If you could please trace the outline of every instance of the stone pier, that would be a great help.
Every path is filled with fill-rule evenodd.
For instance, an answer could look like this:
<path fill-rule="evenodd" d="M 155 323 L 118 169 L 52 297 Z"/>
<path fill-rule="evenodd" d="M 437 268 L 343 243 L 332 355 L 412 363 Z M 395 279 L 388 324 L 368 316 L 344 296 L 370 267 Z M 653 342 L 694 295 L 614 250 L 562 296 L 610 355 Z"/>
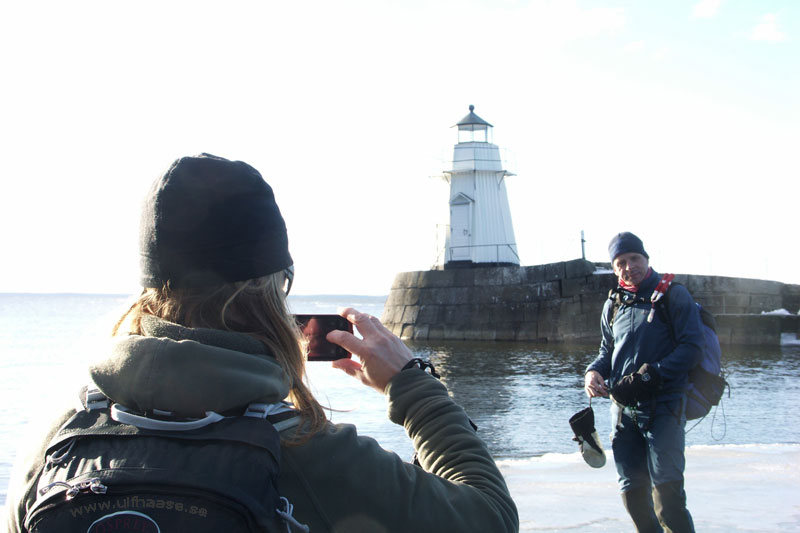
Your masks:
<path fill-rule="evenodd" d="M 382 321 L 391 331 L 405 339 L 428 340 L 521 341 L 548 342 L 600 342 L 600 314 L 609 290 L 617 283 L 609 265 L 578 260 L 535 266 L 510 266 L 405 272 L 397 275 L 385 304 Z M 797 333 L 799 326 L 797 313 L 800 308 L 800 286 L 771 281 L 714 276 L 678 275 L 675 280 L 684 284 L 698 302 L 715 315 L 721 342 L 727 344 L 778 344 L 782 333 Z M 765 315 L 760 313 L 787 309 L 793 316 Z"/>

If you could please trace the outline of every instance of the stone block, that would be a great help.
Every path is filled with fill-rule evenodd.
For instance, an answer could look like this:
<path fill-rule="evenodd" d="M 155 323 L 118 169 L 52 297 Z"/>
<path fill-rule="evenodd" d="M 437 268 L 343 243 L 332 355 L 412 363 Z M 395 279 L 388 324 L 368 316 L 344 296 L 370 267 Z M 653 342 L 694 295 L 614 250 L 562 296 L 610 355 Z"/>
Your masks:
<path fill-rule="evenodd" d="M 405 311 L 405 306 L 401 305 L 400 305 L 393 307 L 393 314 L 392 319 L 391 321 L 395 323 L 402 323 L 403 315 L 404 309 Z"/>
<path fill-rule="evenodd" d="M 486 338 L 484 331 L 485 327 L 486 326 L 482 327 L 468 327 L 463 329 L 462 333 L 462 337 L 464 340 L 475 341 L 494 340 L 490 338 Z M 492 327 L 487 328 L 493 333 L 494 329 Z"/>
<path fill-rule="evenodd" d="M 503 324 L 521 320 L 523 315 L 522 305 L 512 302 L 505 302 L 503 303 L 488 305 L 488 313 L 491 318 L 491 321 L 497 324 Z M 487 317 L 484 316 L 484 322 Z"/>
<path fill-rule="evenodd" d="M 396 305 L 398 305 L 398 302 L 402 302 L 402 294 L 405 289 L 401 289 L 393 287 L 390 291 L 384 304 L 385 307 Z"/>
<path fill-rule="evenodd" d="M 539 302 L 535 303 L 528 303 L 522 304 L 522 315 L 524 323 L 536 323 L 539 319 Z"/>
<path fill-rule="evenodd" d="M 793 314 L 800 312 L 800 285 L 782 284 L 781 291 L 782 306 L 781 307 Z"/>
<path fill-rule="evenodd" d="M 490 286 L 476 286 L 471 293 L 471 303 L 480 304 L 492 304 L 501 302 L 503 299 L 503 293 L 504 287 L 501 285 L 492 285 Z"/>
<path fill-rule="evenodd" d="M 443 340 L 464 340 L 464 330 L 462 329 L 450 326 L 444 328 L 444 333 L 442 337 Z"/>
<path fill-rule="evenodd" d="M 474 269 L 474 280 L 475 286 L 479 286 L 502 285 L 503 281 L 503 267 L 486 267 L 484 268 L 480 268 Z"/>
<path fill-rule="evenodd" d="M 523 285 L 505 285 L 500 288 L 500 294 L 501 302 L 512 303 L 521 303 L 525 301 L 526 295 Z"/>
<path fill-rule="evenodd" d="M 599 342 L 601 338 L 601 318 L 599 313 L 585 313 L 582 315 L 584 318 L 584 329 L 587 333 L 587 336 Z"/>
<path fill-rule="evenodd" d="M 393 285 L 391 286 L 400 289 L 407 289 L 418 286 L 417 285 L 420 275 L 424 274 L 424 272 L 416 271 L 412 272 L 401 272 L 395 276 Z"/>
<path fill-rule="evenodd" d="M 419 285 L 421 287 L 433 287 L 438 288 L 443 287 L 447 288 L 455 286 L 455 270 L 443 270 L 439 271 L 427 271 L 424 276 L 420 278 Z"/>
<path fill-rule="evenodd" d="M 407 289 L 397 289 L 392 292 L 384 305 L 413 305 L 417 303 L 419 293 L 419 289 Z M 411 301 L 410 295 L 414 294 L 417 297 L 415 301 Z"/>
<path fill-rule="evenodd" d="M 455 326 L 456 327 L 469 323 L 471 315 L 470 314 L 470 309 L 468 305 L 446 305 L 440 307 L 439 317 L 442 323 L 451 327 Z"/>
<path fill-rule="evenodd" d="M 500 325 L 495 329 L 494 341 L 513 341 L 516 339 L 517 331 L 515 327 L 511 324 L 506 324 Z"/>
<path fill-rule="evenodd" d="M 565 298 L 585 294 L 589 294 L 593 292 L 597 292 L 597 290 L 592 288 L 587 282 L 587 277 L 581 278 L 567 278 L 561 281 L 561 296 Z"/>
<path fill-rule="evenodd" d="M 416 322 L 419 310 L 419 306 L 405 306 L 402 316 L 401 321 L 404 324 L 415 324 Z"/>
<path fill-rule="evenodd" d="M 754 294 L 749 294 L 749 303 L 747 312 L 752 313 L 759 313 L 763 311 L 774 311 L 780 309 L 782 304 L 780 295 Z"/>
<path fill-rule="evenodd" d="M 779 317 L 780 329 L 781 333 L 793 333 L 797 332 L 800 327 L 800 316 L 796 315 L 784 315 Z"/>
<path fill-rule="evenodd" d="M 443 305 L 459 305 L 469 303 L 472 289 L 465 287 L 450 287 L 446 288 L 440 288 L 430 289 L 430 298 L 425 298 L 426 303 L 429 303 Z M 426 301 L 430 299 L 430 302 Z"/>
<path fill-rule="evenodd" d="M 542 265 L 538 265 L 536 266 L 527 266 L 521 268 L 521 283 L 533 284 L 536 283 L 546 281 L 546 268 Z"/>
<path fill-rule="evenodd" d="M 581 313 L 584 313 L 592 315 L 597 315 L 599 324 L 599 317 L 602 312 L 604 306 L 607 299 L 607 294 L 589 293 L 591 294 L 584 294 L 580 296 L 581 309 Z"/>
<path fill-rule="evenodd" d="M 765 294 L 775 296 L 781 296 L 783 288 L 782 289 L 783 284 L 779 282 L 767 280 L 749 280 L 752 284 L 751 292 Z"/>
<path fill-rule="evenodd" d="M 401 322 L 404 306 L 400 305 L 395 305 L 391 306 L 385 305 L 382 313 L 381 322 L 385 324 L 393 324 Z"/>
<path fill-rule="evenodd" d="M 516 332 L 515 340 L 522 341 L 535 341 L 539 338 L 538 329 L 538 323 L 535 321 L 525 321 L 519 324 Z"/>
<path fill-rule="evenodd" d="M 524 267 L 521 271 L 521 283 L 535 283 L 545 281 L 556 281 L 566 278 L 565 262 L 559 262 L 550 264 L 538 265 L 531 267 Z"/>
<path fill-rule="evenodd" d="M 535 291 L 535 299 L 541 301 L 547 301 L 560 298 L 561 296 L 561 289 L 559 281 L 549 281 L 547 282 L 541 282 L 536 284 L 531 287 L 531 291 Z"/>
<path fill-rule="evenodd" d="M 400 338 L 404 340 L 412 340 L 414 334 L 415 328 L 412 324 L 408 324 L 401 327 L 401 332 L 399 335 Z"/>
<path fill-rule="evenodd" d="M 442 306 L 436 305 L 420 305 L 417 317 L 417 321 L 419 324 L 432 325 L 437 323 L 439 319 L 439 312 Z"/>
<path fill-rule="evenodd" d="M 552 327 L 556 327 L 561 317 L 560 314 L 560 303 L 556 302 L 554 303 L 546 302 L 542 302 L 539 309 L 539 313 L 540 333 L 542 325 L 549 331 Z"/>
<path fill-rule="evenodd" d="M 716 293 L 728 293 L 732 292 L 743 293 L 756 293 L 774 295 L 779 295 L 781 292 L 781 283 L 775 281 L 717 276 L 676 275 L 676 280 L 686 285 L 688 290 L 693 293 L 697 291 Z"/>
<path fill-rule="evenodd" d="M 471 287 L 475 285 L 475 269 L 469 268 L 465 268 L 461 269 L 454 269 L 454 286 L 461 287 Z"/>
<path fill-rule="evenodd" d="M 746 313 L 750 303 L 750 298 L 748 294 L 736 293 L 725 293 L 723 296 L 723 307 L 722 314 L 742 314 Z"/>
<path fill-rule="evenodd" d="M 723 313 L 724 303 L 724 295 L 705 292 L 690 293 L 696 302 L 697 302 L 713 314 L 719 314 Z"/>
<path fill-rule="evenodd" d="M 564 264 L 565 272 L 565 279 L 583 278 L 592 274 L 595 270 L 594 264 L 584 259 L 577 259 L 568 261 Z"/>
<path fill-rule="evenodd" d="M 558 324 L 554 322 L 544 322 L 540 321 L 538 331 L 539 340 L 543 342 L 557 342 L 561 340 L 558 328 Z"/>
<path fill-rule="evenodd" d="M 494 341 L 499 340 L 497 337 L 497 328 L 493 325 L 484 325 L 481 329 L 481 340 L 486 341 Z"/>
<path fill-rule="evenodd" d="M 518 298 L 520 302 L 529 303 L 534 302 L 538 302 L 540 299 L 539 293 L 539 289 L 536 288 L 538 284 L 526 283 L 519 286 L 518 290 L 519 294 Z"/>
<path fill-rule="evenodd" d="M 580 296 L 574 296 L 569 298 L 563 298 L 559 299 L 553 302 L 558 304 L 560 313 L 562 317 L 567 317 L 581 312 L 580 303 Z"/>
<path fill-rule="evenodd" d="M 585 278 L 587 286 L 591 289 L 592 292 L 599 292 L 607 296 L 609 290 L 617 286 L 617 277 L 612 274 L 601 274 L 593 273 Z"/>
<path fill-rule="evenodd" d="M 502 268 L 502 284 L 505 285 L 518 286 L 522 283 L 524 278 L 523 273 L 520 267 L 516 266 L 508 266 Z"/>
<path fill-rule="evenodd" d="M 779 315 L 741 314 L 724 314 L 716 316 L 718 334 L 721 343 L 741 345 L 779 345 L 781 329 L 780 319 Z"/>
<path fill-rule="evenodd" d="M 418 325 L 414 328 L 411 339 L 415 340 L 428 340 L 429 334 L 429 327 L 426 323 L 421 325 Z"/>
<path fill-rule="evenodd" d="M 427 305 L 438 304 L 438 295 L 437 293 L 438 289 L 430 288 L 421 288 L 419 294 L 418 304 L 423 305 Z"/>
<path fill-rule="evenodd" d="M 560 280 L 565 278 L 566 274 L 565 263 L 559 262 L 545 265 L 545 280 L 550 281 Z"/>
<path fill-rule="evenodd" d="M 440 340 L 444 339 L 444 332 L 445 328 L 440 325 L 430 325 L 428 333 L 428 340 Z"/>
<path fill-rule="evenodd" d="M 419 288 L 410 288 L 406 290 L 404 296 L 404 305 L 418 305 L 419 301 L 420 294 L 421 292 Z"/>
<path fill-rule="evenodd" d="M 385 324 L 388 330 L 398 337 L 402 338 L 402 325 L 396 324 Z"/>
<path fill-rule="evenodd" d="M 495 309 L 501 304 L 492 304 L 488 305 L 478 304 L 471 304 L 468 308 L 469 318 L 465 323 L 473 327 L 480 327 L 485 324 L 490 323 L 495 323 L 497 320 L 495 313 Z"/>

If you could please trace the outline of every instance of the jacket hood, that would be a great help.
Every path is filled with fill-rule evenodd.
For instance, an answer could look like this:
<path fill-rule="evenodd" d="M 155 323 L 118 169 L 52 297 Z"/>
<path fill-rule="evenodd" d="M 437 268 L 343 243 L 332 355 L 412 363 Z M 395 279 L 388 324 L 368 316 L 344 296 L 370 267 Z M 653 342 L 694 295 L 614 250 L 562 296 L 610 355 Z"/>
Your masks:
<path fill-rule="evenodd" d="M 111 400 L 140 413 L 151 412 L 155 409 L 171 412 L 179 416 L 202 416 L 208 411 L 223 413 L 255 402 L 274 403 L 284 400 L 288 394 L 291 382 L 264 344 L 245 334 L 205 328 L 188 328 L 147 315 L 141 322 L 146 335 L 131 335 L 114 339 L 110 357 L 91 366 L 89 372 L 95 384 Z"/>

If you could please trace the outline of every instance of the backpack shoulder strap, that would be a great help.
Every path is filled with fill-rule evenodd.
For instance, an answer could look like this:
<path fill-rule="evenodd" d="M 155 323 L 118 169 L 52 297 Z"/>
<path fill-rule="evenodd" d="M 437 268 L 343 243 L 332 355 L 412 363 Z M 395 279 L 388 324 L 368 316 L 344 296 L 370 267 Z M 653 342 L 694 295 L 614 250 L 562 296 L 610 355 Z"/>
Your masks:
<path fill-rule="evenodd" d="M 612 303 L 607 312 L 607 316 L 606 316 L 609 327 L 613 327 L 613 324 L 618 311 L 622 304 L 620 292 L 619 287 L 616 287 L 609 290 L 608 299 L 612 301 Z"/>

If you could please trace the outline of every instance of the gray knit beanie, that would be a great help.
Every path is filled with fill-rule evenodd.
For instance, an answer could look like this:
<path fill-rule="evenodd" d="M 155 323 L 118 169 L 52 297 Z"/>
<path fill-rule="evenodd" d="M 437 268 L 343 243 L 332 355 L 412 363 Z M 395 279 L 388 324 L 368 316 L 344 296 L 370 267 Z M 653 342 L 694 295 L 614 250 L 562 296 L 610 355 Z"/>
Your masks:
<path fill-rule="evenodd" d="M 144 201 L 140 227 L 140 259 L 141 283 L 143 287 L 160 287 L 168 282 L 172 288 L 204 287 L 256 278 L 280 271 L 292 265 L 286 228 L 271 188 L 256 169 L 241 161 L 232 161 L 205 153 L 197 156 L 178 158 L 152 186 Z"/>

